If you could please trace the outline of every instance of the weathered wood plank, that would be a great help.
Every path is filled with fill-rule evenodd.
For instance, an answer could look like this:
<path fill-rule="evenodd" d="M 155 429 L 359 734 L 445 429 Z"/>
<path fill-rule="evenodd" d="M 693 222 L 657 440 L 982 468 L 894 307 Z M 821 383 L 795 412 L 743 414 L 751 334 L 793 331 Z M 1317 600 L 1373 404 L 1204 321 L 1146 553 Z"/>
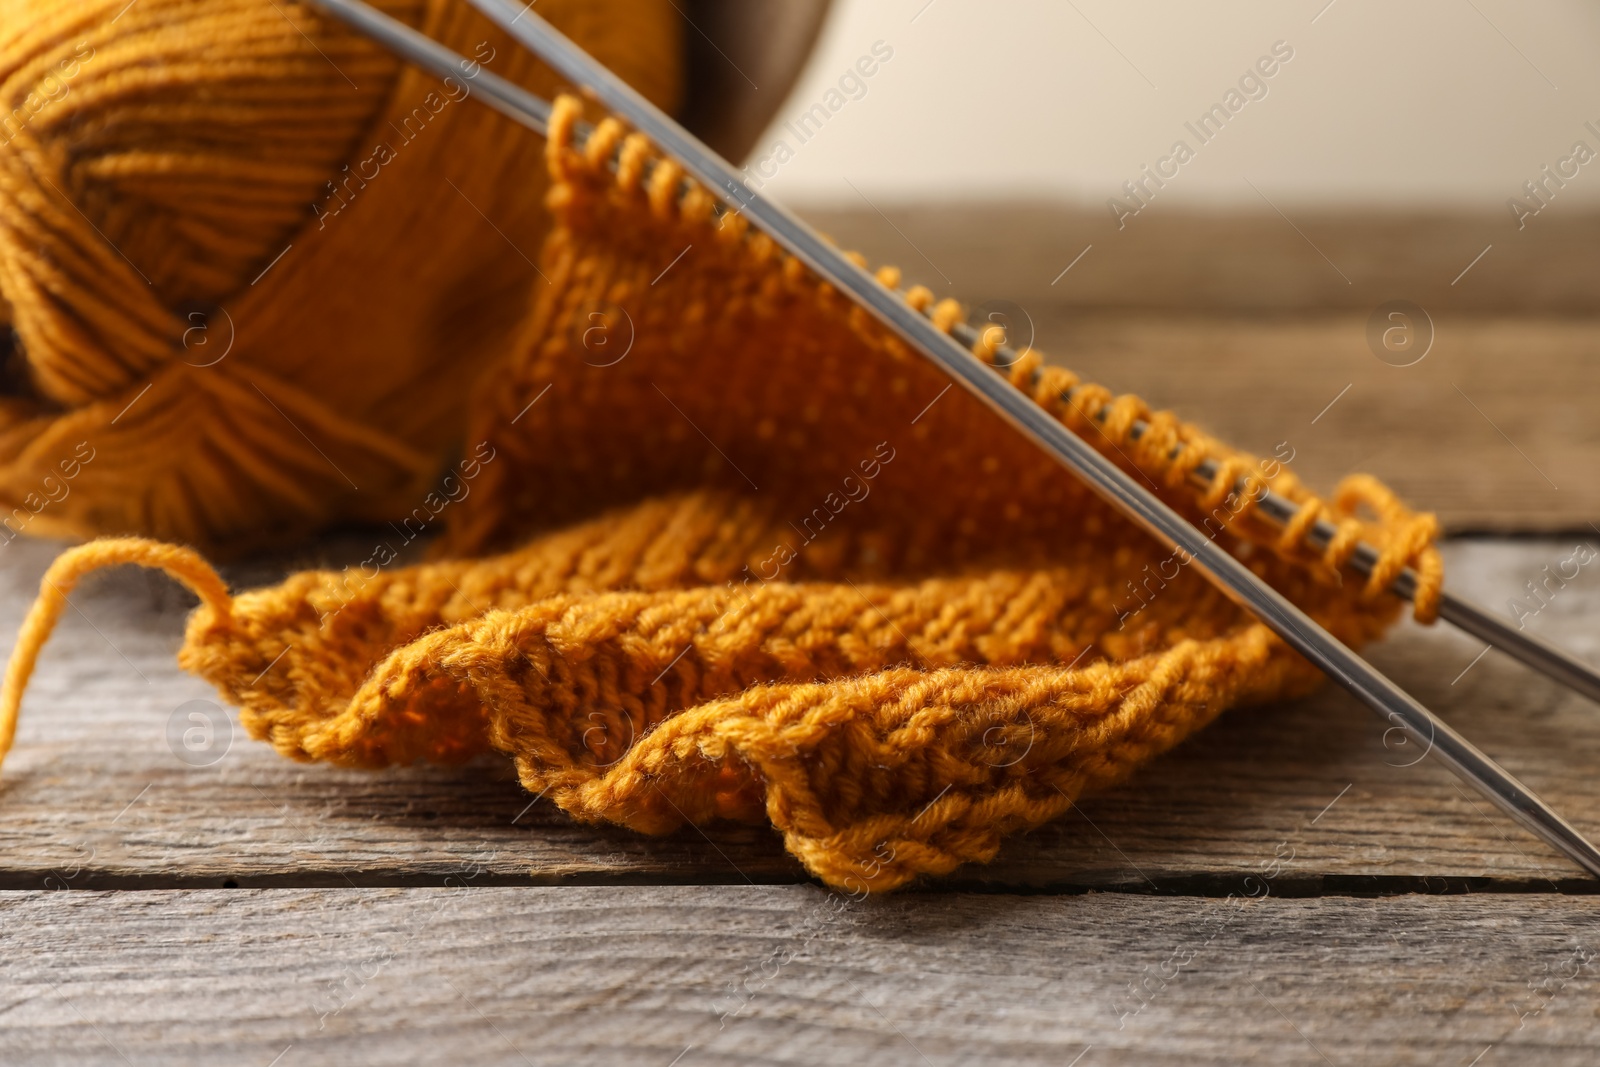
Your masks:
<path fill-rule="evenodd" d="M 1382 477 L 1415 507 L 1436 512 L 1448 530 L 1490 532 L 1588 531 L 1600 513 L 1600 427 L 1590 415 L 1600 394 L 1600 362 L 1592 357 L 1600 338 L 1600 320 L 1467 319 L 1460 313 L 1433 313 L 1434 348 L 1416 364 L 1400 368 L 1377 358 L 1367 343 L 1367 312 L 1308 318 L 1247 319 L 1196 316 L 1086 314 L 1055 304 L 1024 305 L 1041 349 L 1082 376 L 1116 390 L 1136 392 L 1157 408 L 1172 408 L 1230 443 L 1263 455 L 1293 455 L 1292 467 L 1309 484 L 1326 494 L 1345 475 L 1360 470 Z"/>
<path fill-rule="evenodd" d="M 180 706 L 215 695 L 172 662 L 186 604 L 163 578 L 127 570 L 95 577 L 73 599 L 84 614 L 68 616 L 48 648 L 28 696 L 18 742 L 0 779 L 0 886 L 9 888 L 146 886 L 436 884 L 468 865 L 483 867 L 479 882 L 782 882 L 804 877 L 770 831 L 727 826 L 650 839 L 623 830 L 580 826 L 520 790 L 506 765 L 493 760 L 459 770 L 415 768 L 372 774 L 290 763 L 237 731 L 218 763 L 196 768 L 176 757 L 166 732 Z M 1327 691 L 1296 706 L 1235 712 L 1116 792 L 1083 803 L 1080 811 L 1011 844 L 991 866 L 960 871 L 947 885 L 1158 888 L 1172 892 L 1228 892 L 1265 865 L 1279 865 L 1279 893 L 1314 893 L 1326 888 L 1438 887 L 1442 878 L 1540 885 L 1577 875 L 1562 858 L 1516 830 L 1429 760 L 1408 768 L 1415 750 L 1385 746 L 1384 724 L 1339 691 Z M 1600 710 L 1492 654 L 1471 665 L 1481 646 L 1455 634 L 1406 626 L 1372 657 L 1584 828 L 1600 825 L 1600 790 L 1590 754 L 1600 749 Z M 1453 586 L 1497 605 L 1571 548 L 1565 542 L 1456 543 L 1448 551 Z M 1585 570 L 1530 624 L 1600 661 L 1600 580 Z M 0 646 L 7 646 L 53 546 L 18 541 L 6 549 L 0 572 Z M 240 580 L 268 578 L 260 565 Z"/>
<path fill-rule="evenodd" d="M 1077 896 L 904 895 L 861 903 L 806 887 L 745 887 L 0 893 L 0 1042 L 7 1064 L 279 1064 L 422 1063 L 650 1065 L 737 1064 L 1221 1064 L 1591 1064 L 1600 1035 L 1595 924 L 1600 902 L 1589 898 L 1417 895 L 1380 899 L 1165 899 L 1116 894 Z"/>
<path fill-rule="evenodd" d="M 1292 223 L 1264 204 L 1259 210 L 1186 211 L 1156 204 L 1120 229 L 1104 206 L 1080 207 L 1058 202 L 984 202 L 863 205 L 859 200 L 842 206 L 798 205 L 801 214 L 844 246 L 861 251 L 871 262 L 899 264 L 913 280 L 962 299 L 1008 298 L 1027 304 L 1055 301 L 1081 309 L 1117 308 L 1207 314 L 1304 312 L 1315 309 L 1371 309 L 1391 299 L 1410 299 L 1437 313 L 1573 316 L 1600 312 L 1600 266 L 1591 252 L 1600 230 L 1600 212 L 1568 213 L 1556 226 L 1519 228 L 1498 203 L 1479 211 L 1433 212 L 1288 208 Z"/>

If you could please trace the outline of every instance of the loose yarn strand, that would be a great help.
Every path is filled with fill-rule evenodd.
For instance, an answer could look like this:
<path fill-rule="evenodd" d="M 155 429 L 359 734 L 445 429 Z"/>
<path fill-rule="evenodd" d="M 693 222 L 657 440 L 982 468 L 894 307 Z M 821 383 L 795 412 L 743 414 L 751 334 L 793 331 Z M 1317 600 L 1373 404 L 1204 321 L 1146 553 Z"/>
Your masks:
<path fill-rule="evenodd" d="M 161 570 L 197 594 L 217 625 L 224 624 L 232 618 L 232 601 L 225 582 L 199 554 L 188 548 L 141 538 L 106 538 L 69 549 L 53 562 L 41 580 L 40 592 L 22 624 L 0 688 L 0 764 L 5 758 L 13 743 L 19 717 L 22 696 L 44 644 L 69 604 L 69 595 L 86 573 L 127 563 Z"/>

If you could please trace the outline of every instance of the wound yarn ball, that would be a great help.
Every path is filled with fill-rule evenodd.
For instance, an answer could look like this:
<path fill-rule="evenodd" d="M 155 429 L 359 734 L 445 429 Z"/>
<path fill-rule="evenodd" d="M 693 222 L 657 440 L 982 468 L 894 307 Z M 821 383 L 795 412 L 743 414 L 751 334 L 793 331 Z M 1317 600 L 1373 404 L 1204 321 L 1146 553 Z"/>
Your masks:
<path fill-rule="evenodd" d="M 275 543 L 343 519 L 389 519 L 409 512 L 459 446 L 469 393 L 524 314 L 547 221 L 541 140 L 470 98 L 477 73 L 490 70 L 548 98 L 559 86 L 554 76 L 461 0 L 378 0 L 377 6 L 468 57 L 458 76 L 440 83 L 296 0 L 0 0 L 0 537 L 144 533 L 230 552 Z M 679 16 L 669 0 L 542 0 L 540 14 L 661 106 L 674 107 L 682 89 Z"/>

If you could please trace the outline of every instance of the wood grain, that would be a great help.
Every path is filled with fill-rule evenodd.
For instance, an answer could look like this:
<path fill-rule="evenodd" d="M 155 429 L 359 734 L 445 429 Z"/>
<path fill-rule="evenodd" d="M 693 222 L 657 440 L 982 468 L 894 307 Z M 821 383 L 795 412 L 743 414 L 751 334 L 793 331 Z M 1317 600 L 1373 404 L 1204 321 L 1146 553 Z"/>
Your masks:
<path fill-rule="evenodd" d="M 1139 394 L 1156 407 L 1173 409 L 1238 447 L 1262 454 L 1292 454 L 1294 470 L 1318 492 L 1330 493 L 1339 478 L 1359 470 L 1378 475 L 1418 509 L 1434 511 L 1448 530 L 1504 533 L 1568 530 L 1592 533 L 1600 508 L 1600 425 L 1589 415 L 1600 401 L 1599 320 L 1474 319 L 1457 314 L 1436 314 L 1434 347 L 1417 364 L 1401 368 L 1379 360 L 1367 345 L 1365 314 L 1260 319 L 1173 315 L 1091 314 L 1049 304 L 1025 308 L 1042 350 L 1086 379 Z"/>
<path fill-rule="evenodd" d="M 991 201 L 869 204 L 848 201 L 838 204 L 796 204 L 799 213 L 846 248 L 858 249 L 874 263 L 891 263 L 938 293 L 976 302 L 999 297 L 1030 304 L 1048 301 L 1088 310 L 1117 309 L 1210 314 L 1289 313 L 1340 309 L 1367 312 L 1387 300 L 1411 299 L 1433 312 L 1541 317 L 1590 316 L 1600 311 L 1600 262 L 1591 251 L 1600 235 L 1600 212 L 1573 210 L 1555 225 L 1518 228 L 1501 203 L 1485 204 L 1484 210 L 1441 212 L 1318 209 L 1285 205 L 1283 214 L 1263 202 L 1256 210 L 1183 211 L 1156 204 L 1120 229 L 1106 208 L 1044 202 Z"/>
<path fill-rule="evenodd" d="M 1591 898 L 1467 896 L 1278 900 L 1265 888 L 1256 899 L 1162 899 L 1108 893 L 1082 896 L 903 895 L 863 903 L 803 886 L 7 893 L 0 896 L 0 1035 L 7 1064 L 395 1064 L 576 1065 L 837 1064 L 1212 1065 L 1589 1065 L 1600 1040 L 1595 923 L 1600 903 Z"/>
<path fill-rule="evenodd" d="M 580 826 L 522 791 L 500 760 L 454 770 L 407 768 L 372 774 L 291 763 L 237 732 L 213 766 L 191 767 L 175 756 L 166 730 L 187 702 L 215 696 L 172 662 L 187 604 L 162 578 L 128 569 L 90 579 L 47 649 L 26 700 L 21 730 L 0 782 L 0 888 L 75 887 L 436 885 L 465 868 L 480 868 L 478 884 L 792 882 L 805 876 L 769 830 L 721 826 L 652 839 L 614 828 Z M 961 869 L 942 886 L 1226 894 L 1267 865 L 1278 865 L 1279 894 L 1476 887 L 1590 889 L 1564 859 L 1516 829 L 1440 768 L 1385 732 L 1385 724 L 1338 690 L 1293 705 L 1235 712 L 1110 795 L 1085 801 L 1077 812 L 1011 843 L 992 865 Z M 1482 646 L 1451 632 L 1405 625 L 1371 657 L 1583 828 L 1600 825 L 1600 785 L 1592 771 L 1600 744 L 1600 711 L 1493 653 L 1473 663 Z M 1573 546 L 1563 541 L 1466 542 L 1447 550 L 1451 587 L 1497 606 Z M 1529 623 L 1592 661 L 1600 660 L 1600 575 L 1584 571 Z M 6 646 L 54 546 L 18 541 L 9 547 L 0 570 L 0 644 Z M 241 578 L 258 581 L 270 576 L 259 566 Z"/>

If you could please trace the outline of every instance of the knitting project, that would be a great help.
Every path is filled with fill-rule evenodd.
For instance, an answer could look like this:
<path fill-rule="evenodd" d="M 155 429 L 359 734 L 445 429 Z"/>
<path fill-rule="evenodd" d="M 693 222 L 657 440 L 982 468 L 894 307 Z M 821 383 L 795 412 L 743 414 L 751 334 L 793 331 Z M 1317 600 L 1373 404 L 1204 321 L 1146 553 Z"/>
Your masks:
<path fill-rule="evenodd" d="M 533 309 L 514 353 L 479 382 L 463 460 L 366 563 L 234 596 L 194 551 L 133 538 L 98 541 L 67 551 L 48 572 L 0 691 L 0 751 L 9 746 L 22 689 L 45 636 L 83 572 L 122 561 L 161 567 L 200 594 L 179 660 L 240 706 L 243 725 L 289 757 L 363 767 L 465 760 L 494 749 L 514 757 L 522 784 L 575 816 L 657 833 L 720 819 L 769 822 L 810 872 L 833 887 L 877 891 L 993 856 L 1005 837 L 1058 816 L 1086 791 L 1109 786 L 1232 706 L 1304 693 L 1320 678 L 1315 669 L 1188 567 L 1187 555 L 1164 549 L 735 214 L 717 214 L 712 197 L 612 118 L 576 146 L 577 102 L 557 101 L 548 150 L 555 229 L 545 246 Z M 1401 609 L 1386 587 L 1405 565 L 1418 571 L 1417 617 L 1432 621 L 1442 577 L 1432 516 L 1411 514 L 1375 479 L 1354 476 L 1324 505 L 1281 464 L 1232 451 L 1170 415 L 1093 385 L 1025 350 L 1002 373 L 1225 546 L 1341 640 L 1355 646 L 1379 636 Z M 395 545 L 443 514 L 448 528 L 437 559 L 397 567 Z M 961 307 L 915 287 L 905 297 L 947 330 L 962 319 Z M 1360 539 L 1380 549 L 1370 582 L 1341 582 L 1341 568 Z M 1301 508 L 1287 530 L 1257 513 L 1265 485 Z M 1303 535 L 1319 517 L 1339 526 L 1326 551 L 1309 551 Z M 993 364 L 1000 338 L 989 331 L 975 351 Z M 1200 490 L 1190 480 L 1205 459 L 1217 472 Z"/>

